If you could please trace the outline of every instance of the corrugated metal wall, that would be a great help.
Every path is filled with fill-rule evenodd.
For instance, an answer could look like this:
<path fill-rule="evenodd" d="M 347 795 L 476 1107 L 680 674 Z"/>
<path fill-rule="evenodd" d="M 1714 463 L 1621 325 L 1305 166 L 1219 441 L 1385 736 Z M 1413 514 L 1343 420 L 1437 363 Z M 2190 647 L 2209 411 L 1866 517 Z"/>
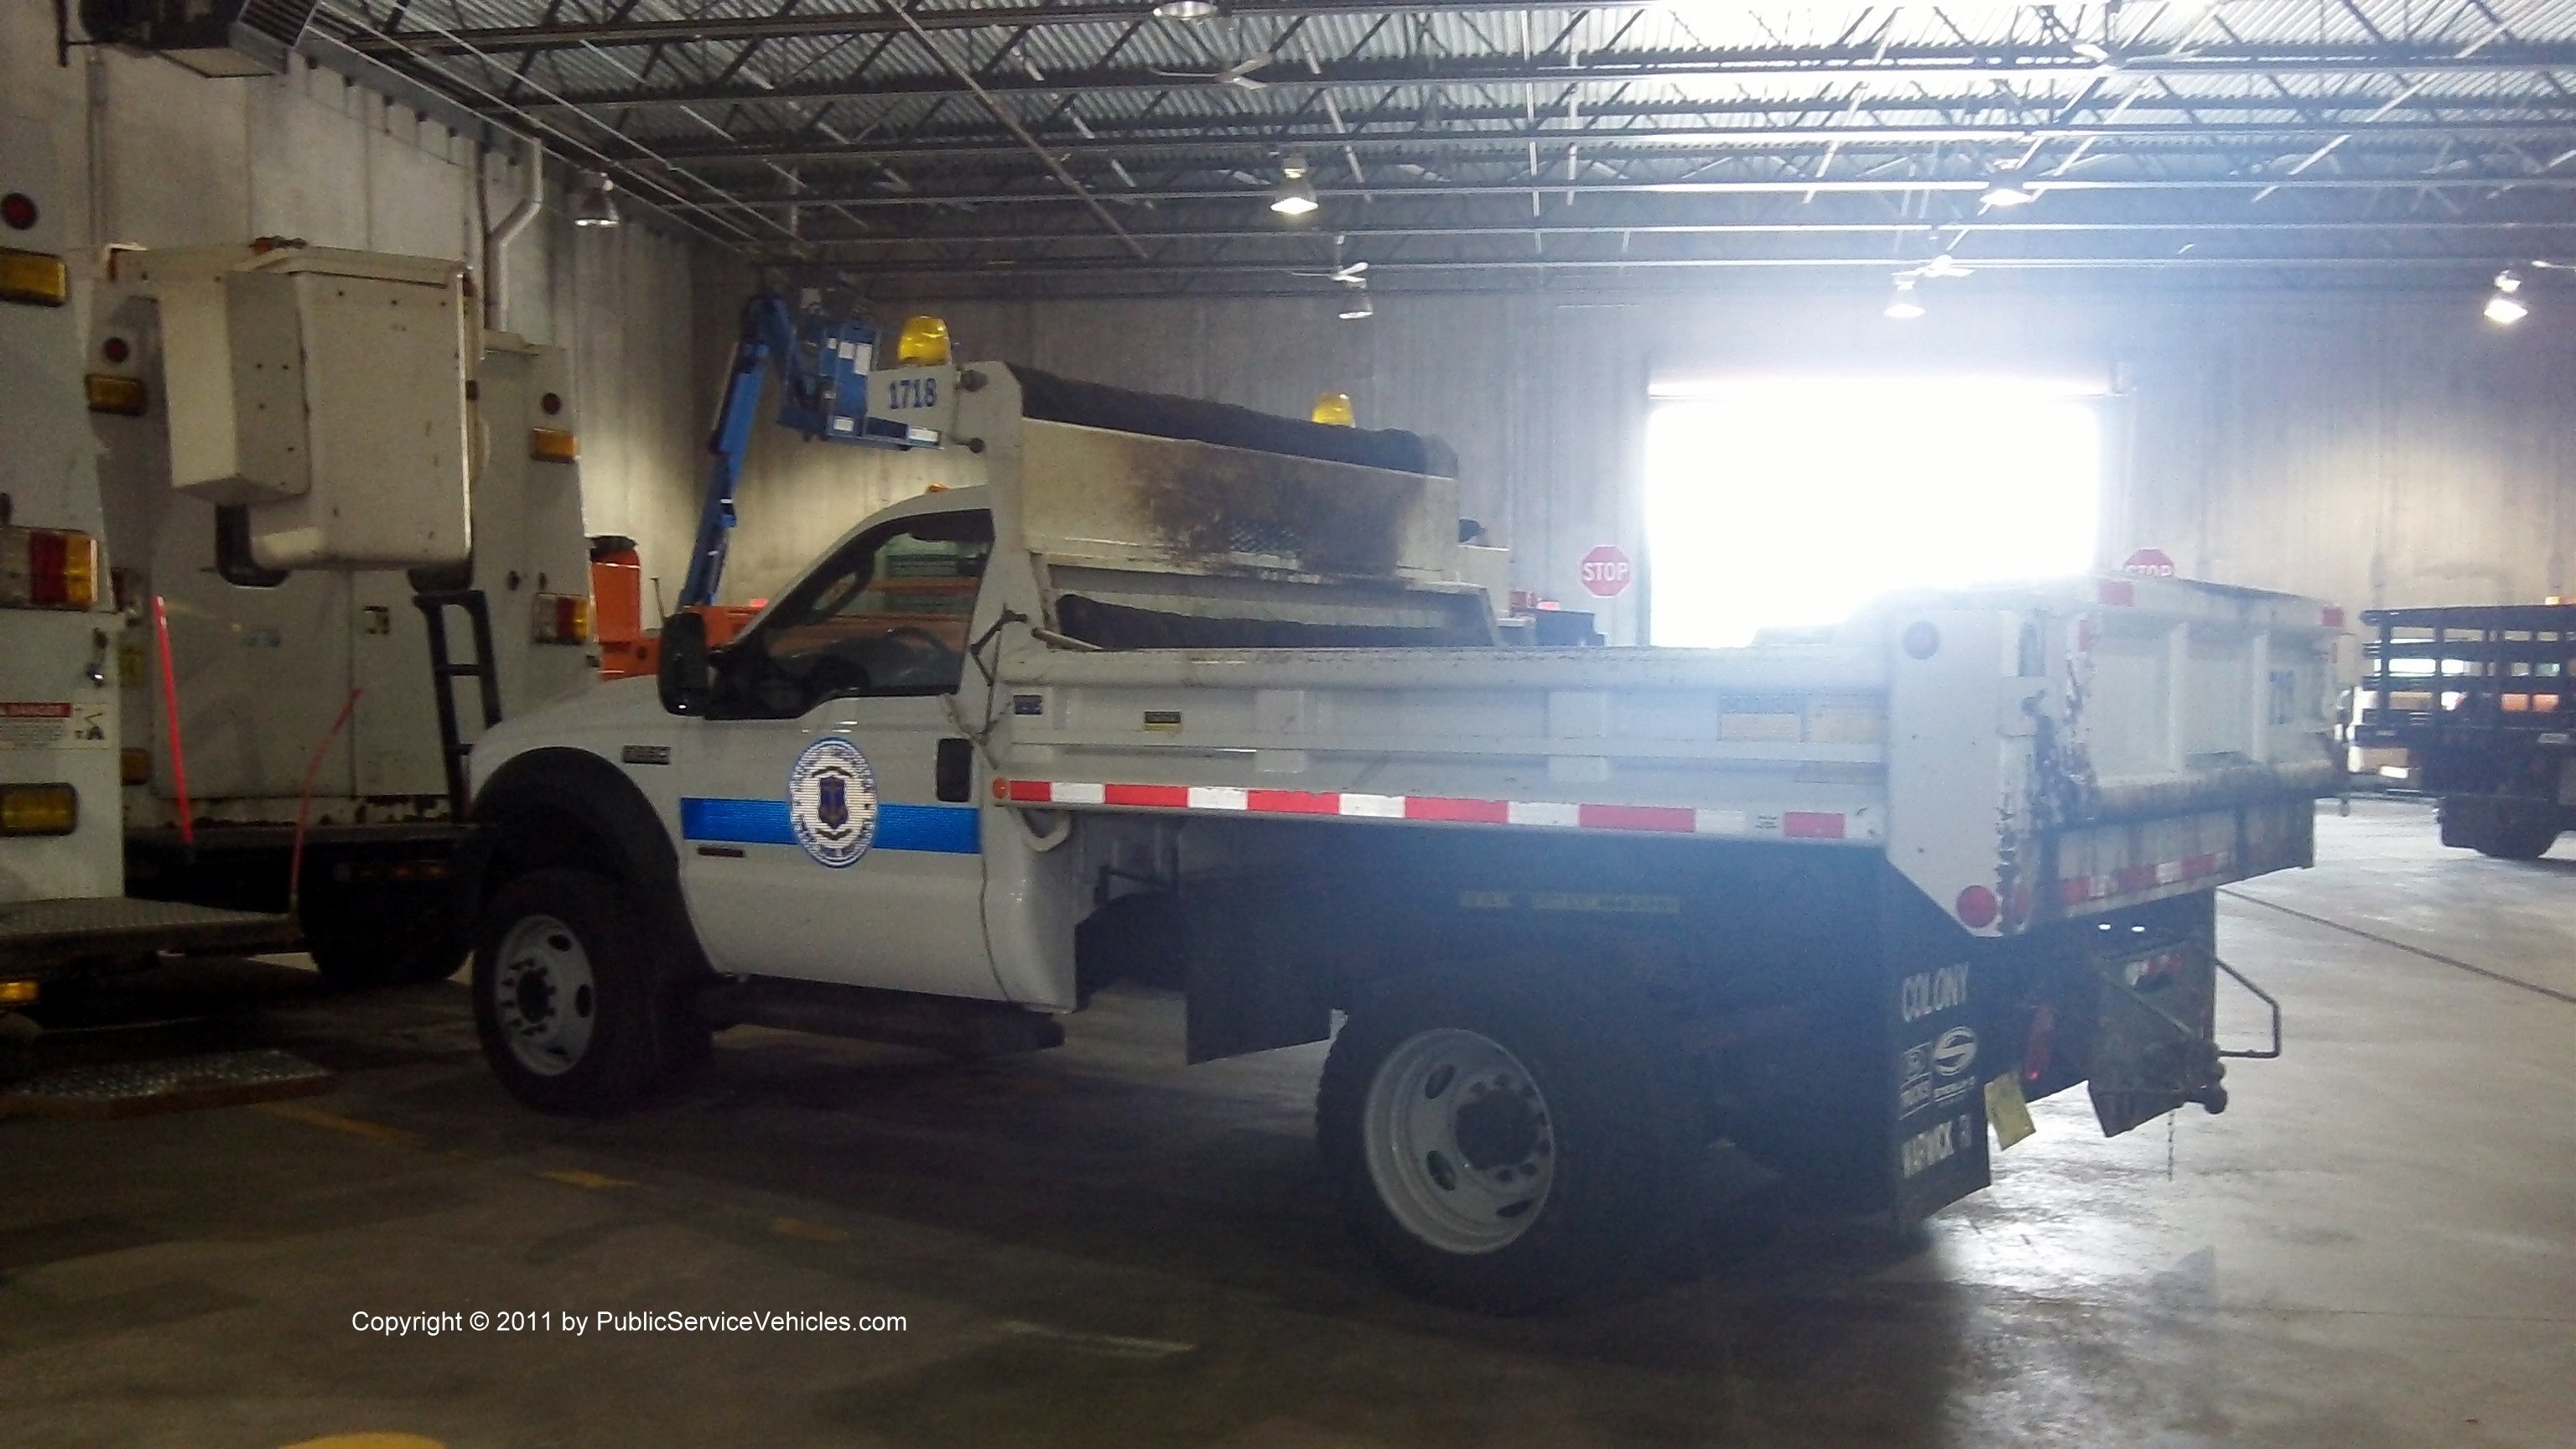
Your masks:
<path fill-rule="evenodd" d="M 1338 321 L 1330 298 L 953 304 L 944 308 L 962 357 L 1015 359 L 1080 377 L 1302 414 L 1319 390 L 1349 391 L 1364 425 L 1409 427 L 1446 437 L 1462 459 L 1464 507 L 1515 548 L 1519 584 L 1577 600 L 1576 562 L 1594 544 L 1617 541 L 1642 562 L 1642 437 L 1648 381 L 1658 375 L 1963 371 L 2076 377 L 2110 385 L 2101 556 L 2112 564 L 2140 545 L 2163 547 L 2190 576 L 2315 594 L 2349 606 L 2534 599 L 2565 591 L 2576 451 L 2576 323 L 2576 287 L 2511 331 L 2482 321 L 2476 296 L 2384 296 L 2361 290 L 2112 295 L 1979 277 L 1931 295 L 1932 315 L 1908 325 L 1879 316 L 1879 291 L 1730 290 L 1590 297 L 1380 295 L 1373 320 Z M 898 477 L 843 449 L 783 447 L 768 439 L 746 482 L 734 588 L 742 598 L 770 591 L 819 544 L 876 504 L 929 480 L 916 460 Z M 1634 639 L 1643 623 L 1633 592 L 1606 613 L 1614 639 Z"/>

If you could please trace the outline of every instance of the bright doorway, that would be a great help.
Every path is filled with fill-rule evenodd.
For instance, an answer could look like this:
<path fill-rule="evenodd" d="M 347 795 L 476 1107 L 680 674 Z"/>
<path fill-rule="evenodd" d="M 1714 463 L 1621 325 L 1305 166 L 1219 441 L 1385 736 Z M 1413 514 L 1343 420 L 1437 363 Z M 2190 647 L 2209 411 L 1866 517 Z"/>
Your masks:
<path fill-rule="evenodd" d="M 1888 590 L 1965 585 L 2081 572 L 2093 566 L 2102 454 L 2099 401 L 2061 384 L 1989 379 L 1899 380 L 1825 378 L 1659 386 L 1649 421 L 1646 500 L 1652 641 L 1660 646 L 1742 646 L 1763 628 L 1830 625 Z"/>

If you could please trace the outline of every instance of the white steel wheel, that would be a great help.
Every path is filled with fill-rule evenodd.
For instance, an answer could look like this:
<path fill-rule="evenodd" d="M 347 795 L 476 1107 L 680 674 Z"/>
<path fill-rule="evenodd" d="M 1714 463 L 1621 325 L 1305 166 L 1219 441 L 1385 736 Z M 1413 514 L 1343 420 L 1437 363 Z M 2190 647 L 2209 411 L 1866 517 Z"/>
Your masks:
<path fill-rule="evenodd" d="M 1528 1069 L 1504 1046 L 1472 1030 L 1445 1027 L 1417 1032 L 1388 1052 L 1370 1081 L 1362 1109 L 1362 1146 L 1367 1169 L 1385 1210 L 1407 1234 L 1437 1251 L 1461 1255 L 1491 1254 L 1519 1240 L 1541 1216 L 1556 1176 L 1555 1131 L 1547 1103 Z"/>
<path fill-rule="evenodd" d="M 534 914 L 520 918 L 503 937 L 492 982 L 492 1006 L 502 1035 L 515 1062 L 534 1075 L 550 1077 L 564 1074 L 580 1063 L 591 1042 L 598 1011 L 597 986 L 590 960 L 579 938 L 562 921 L 550 915 Z"/>

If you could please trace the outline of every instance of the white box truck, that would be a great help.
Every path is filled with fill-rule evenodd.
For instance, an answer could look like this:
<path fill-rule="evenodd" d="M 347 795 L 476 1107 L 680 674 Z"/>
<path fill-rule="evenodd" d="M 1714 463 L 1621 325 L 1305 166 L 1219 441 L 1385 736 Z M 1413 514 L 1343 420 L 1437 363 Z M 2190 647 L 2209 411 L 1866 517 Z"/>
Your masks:
<path fill-rule="evenodd" d="M 339 985 L 389 984 L 451 975 L 466 953 L 464 751 L 489 720 L 582 690 L 597 677 L 573 387 L 565 354 L 482 326 L 458 262 L 265 241 L 108 253 L 92 290 L 87 348 L 94 407 L 88 418 L 125 611 L 117 635 L 128 760 L 126 862 L 137 895 L 295 915 L 317 967 Z M 166 662 L 151 607 L 166 613 Z"/>
<path fill-rule="evenodd" d="M 86 408 L 76 259 L 66 255 L 62 222 L 69 206 L 44 127 L 0 116 L 0 1028 L 27 1026 L 10 1009 L 35 1002 L 47 981 L 108 962 L 169 950 L 254 951 L 293 945 L 297 934 L 284 915 L 135 898 L 126 891 L 121 752 L 129 705 L 118 685 L 120 640 L 127 634 L 105 545 L 108 528 Z"/>
<path fill-rule="evenodd" d="M 1720 650 L 1505 647 L 1485 588 L 1461 580 L 1455 483 L 1445 448 L 1411 435 L 1332 428 L 981 364 L 868 373 L 869 409 L 979 461 L 984 482 L 905 501 L 859 523 L 720 650 L 685 612 L 664 625 L 661 673 L 501 724 L 473 754 L 473 818 L 491 840 L 472 990 L 487 1057 L 512 1094 L 540 1110 L 595 1113 L 628 1104 L 733 1022 L 789 1026 L 972 1053 L 1049 1046 L 1094 989 L 1124 978 L 1183 990 L 1193 1061 L 1333 1038 L 1318 1104 L 1320 1142 L 1363 1241 L 1412 1290 L 1477 1309 L 1524 1309 L 1613 1276 L 1686 1226 L 1712 1154 L 1728 1144 L 1838 1205 L 1913 1220 L 1988 1184 L 1988 1111 L 2086 1082 L 2108 1132 L 2225 1095 L 2213 1023 L 2215 886 L 2310 860 L 2313 796 L 2329 791 L 2329 614 L 2306 599 L 2168 580 L 2105 578 L 1887 600 L 1816 641 Z"/>

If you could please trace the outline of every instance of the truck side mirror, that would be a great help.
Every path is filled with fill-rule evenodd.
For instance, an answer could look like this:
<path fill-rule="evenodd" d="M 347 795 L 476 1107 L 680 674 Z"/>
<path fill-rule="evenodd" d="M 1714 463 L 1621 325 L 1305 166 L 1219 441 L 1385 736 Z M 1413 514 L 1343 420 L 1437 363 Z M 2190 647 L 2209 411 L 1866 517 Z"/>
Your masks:
<path fill-rule="evenodd" d="M 680 715 L 704 715 L 712 696 L 710 655 L 705 615 L 693 610 L 684 610 L 666 617 L 660 633 L 658 683 L 660 700 L 667 712 Z"/>

